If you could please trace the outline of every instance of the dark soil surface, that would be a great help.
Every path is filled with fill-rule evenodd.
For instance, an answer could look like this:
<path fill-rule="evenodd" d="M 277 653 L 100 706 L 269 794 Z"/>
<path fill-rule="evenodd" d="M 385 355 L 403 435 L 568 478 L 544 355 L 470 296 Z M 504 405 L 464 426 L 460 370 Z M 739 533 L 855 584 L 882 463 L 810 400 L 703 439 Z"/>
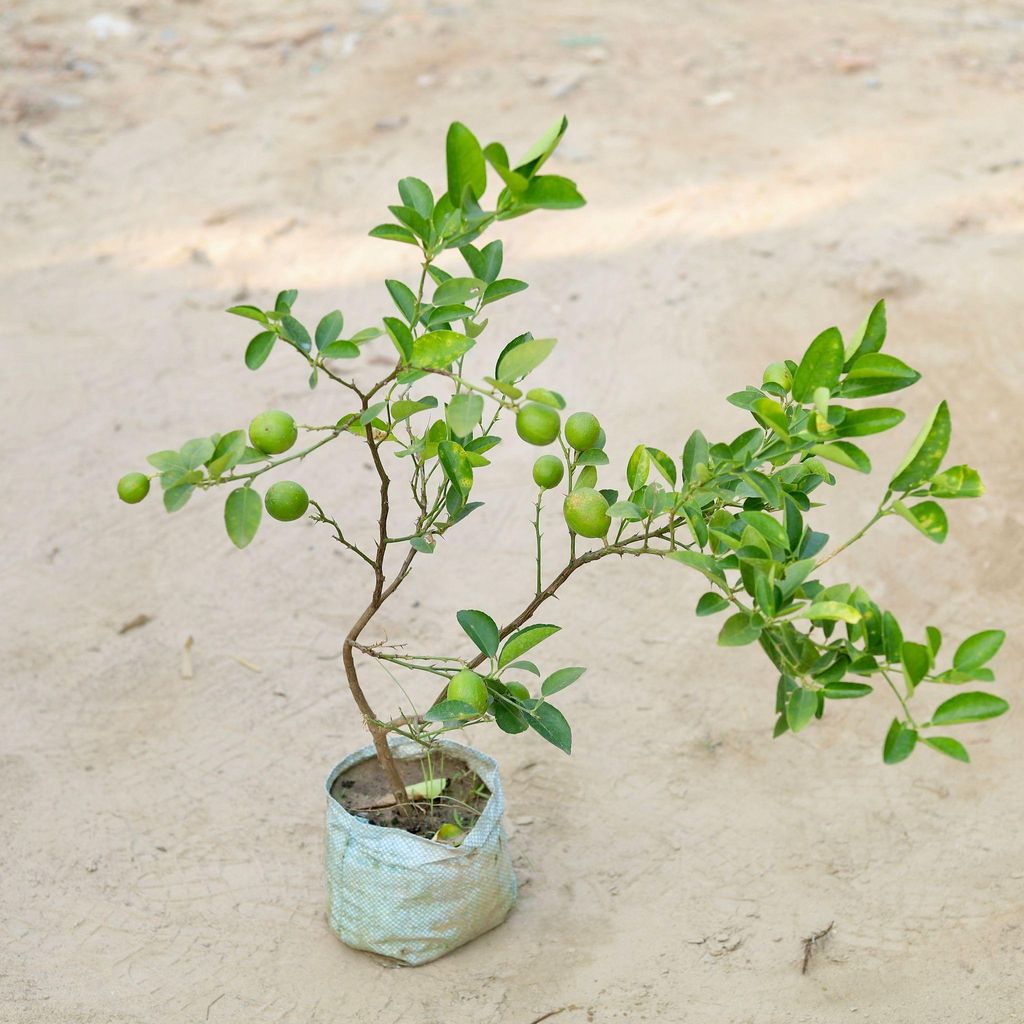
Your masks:
<path fill-rule="evenodd" d="M 480 778 L 459 758 L 436 751 L 425 757 L 404 759 L 397 762 L 403 780 L 409 785 L 419 783 L 431 778 L 449 780 L 440 796 L 432 800 L 418 799 L 397 809 L 393 803 L 385 776 L 376 759 L 371 758 L 351 768 L 334 782 L 330 794 L 347 810 L 377 826 L 397 828 L 431 838 L 443 824 L 453 824 L 467 832 L 472 828 L 490 797 L 490 791 Z"/>

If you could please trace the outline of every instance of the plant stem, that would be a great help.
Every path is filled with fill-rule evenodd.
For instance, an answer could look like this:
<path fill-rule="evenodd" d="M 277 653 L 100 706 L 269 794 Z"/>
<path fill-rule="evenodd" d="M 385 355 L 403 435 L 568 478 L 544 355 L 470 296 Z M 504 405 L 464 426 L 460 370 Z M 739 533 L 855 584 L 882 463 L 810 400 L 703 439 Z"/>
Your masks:
<path fill-rule="evenodd" d="M 544 489 L 540 488 L 538 492 L 535 508 L 536 510 L 534 522 L 534 526 L 536 539 L 536 589 L 535 593 L 539 594 L 543 588 L 542 579 L 542 548 L 541 517 L 542 504 Z"/>

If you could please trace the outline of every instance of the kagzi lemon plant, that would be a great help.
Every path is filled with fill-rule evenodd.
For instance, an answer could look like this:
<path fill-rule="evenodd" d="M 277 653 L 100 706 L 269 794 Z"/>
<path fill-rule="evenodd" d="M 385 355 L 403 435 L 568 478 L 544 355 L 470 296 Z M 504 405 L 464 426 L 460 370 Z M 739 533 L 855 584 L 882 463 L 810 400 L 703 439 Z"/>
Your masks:
<path fill-rule="evenodd" d="M 311 389 L 323 380 L 341 389 L 340 418 L 327 426 L 299 427 L 287 411 L 262 411 L 247 428 L 201 437 L 148 457 L 154 474 L 128 473 L 117 486 L 124 502 L 141 502 L 156 477 L 168 512 L 180 510 L 195 492 L 226 487 L 225 522 L 229 538 L 241 549 L 254 540 L 264 511 L 284 523 L 307 516 L 324 528 L 366 574 L 367 603 L 344 639 L 342 659 L 348 687 L 369 732 L 396 805 L 412 804 L 421 793 L 404 782 L 386 740 L 394 732 L 429 749 L 439 735 L 491 720 L 506 733 L 534 732 L 569 753 L 571 727 L 551 699 L 582 676 L 583 667 L 561 667 L 543 677 L 533 651 L 560 628 L 533 617 L 575 572 L 610 556 L 664 559 L 697 571 L 709 586 L 695 607 L 698 617 L 724 615 L 717 642 L 728 647 L 758 643 L 777 671 L 775 736 L 805 729 L 835 702 L 888 690 L 897 711 L 882 745 L 886 764 L 907 759 L 919 742 L 946 756 L 967 762 L 966 747 L 947 730 L 1005 713 L 1005 700 L 974 686 L 994 681 L 988 664 L 1003 642 L 1003 632 L 988 628 L 961 641 L 949 662 L 942 659 L 943 634 L 930 625 L 923 636 L 906 638 L 893 611 L 881 608 L 860 585 L 819 580 L 820 569 L 883 520 L 898 519 L 931 542 L 942 543 L 948 528 L 942 502 L 982 495 L 980 475 L 966 464 L 943 468 L 951 433 L 948 405 L 941 401 L 922 428 L 866 526 L 835 548 L 809 522 L 822 488 L 835 483 L 832 467 L 867 474 L 872 468 L 861 439 L 899 426 L 903 411 L 860 403 L 913 386 L 921 374 L 883 349 L 887 315 L 881 301 L 848 339 L 832 326 L 816 337 L 799 359 L 772 362 L 758 384 L 728 396 L 753 422 L 731 441 L 712 443 L 696 429 L 675 456 L 644 442 L 636 445 L 622 470 L 612 471 L 601 424 L 590 411 L 566 412 L 563 394 L 533 381 L 556 340 L 526 332 L 497 347 L 487 341 L 488 307 L 527 288 L 526 282 L 503 275 L 502 241 L 479 242 L 496 223 L 536 211 L 578 209 L 585 201 L 569 178 L 541 172 L 568 127 L 563 118 L 515 165 L 498 142 L 483 148 L 465 125 L 453 123 L 446 139 L 447 183 L 439 195 L 417 177 L 403 178 L 389 220 L 369 234 L 413 249 L 420 267 L 413 280 L 384 282 L 395 309 L 378 323 L 347 334 L 341 310 L 328 311 L 311 330 L 295 315 L 296 291 L 281 291 L 271 308 L 243 304 L 228 311 L 259 325 L 243 356 L 248 369 L 258 370 L 277 347 L 306 365 Z M 443 549 L 443 538 L 482 506 L 479 483 L 502 441 L 498 425 L 511 419 L 521 441 L 547 450 L 533 466 L 535 567 L 533 587 L 520 613 L 500 627 L 485 610 L 461 609 L 456 617 L 474 653 L 411 653 L 401 646 L 363 638 L 374 617 L 423 558 Z M 377 530 L 371 538 L 357 537 L 298 482 L 278 479 L 261 495 L 264 479 L 334 443 L 363 445 L 376 473 Z M 384 716 L 370 705 L 361 684 L 357 659 L 416 671 L 443 683 L 435 697 Z M 564 560 L 549 574 L 553 540 L 542 531 L 545 503 L 560 486 Z M 393 345 L 394 364 L 380 380 L 367 383 L 359 362 L 369 348 Z M 397 524 L 393 478 L 404 478 L 406 523 Z M 941 695 L 931 711 L 915 712 L 924 691 Z M 487 207 L 488 167 L 498 189 Z M 618 486 L 601 486 L 601 477 L 619 477 Z"/>

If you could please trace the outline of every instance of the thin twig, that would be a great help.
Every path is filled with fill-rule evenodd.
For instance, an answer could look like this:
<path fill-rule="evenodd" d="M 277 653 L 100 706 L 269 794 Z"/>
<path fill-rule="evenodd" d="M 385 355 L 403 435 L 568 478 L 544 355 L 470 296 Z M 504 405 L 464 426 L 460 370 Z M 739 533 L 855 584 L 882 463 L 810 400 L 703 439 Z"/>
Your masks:
<path fill-rule="evenodd" d="M 803 957 L 801 973 L 805 975 L 807 973 L 812 956 L 818 945 L 822 943 L 828 937 L 832 931 L 834 926 L 834 920 L 824 928 L 803 939 Z"/>

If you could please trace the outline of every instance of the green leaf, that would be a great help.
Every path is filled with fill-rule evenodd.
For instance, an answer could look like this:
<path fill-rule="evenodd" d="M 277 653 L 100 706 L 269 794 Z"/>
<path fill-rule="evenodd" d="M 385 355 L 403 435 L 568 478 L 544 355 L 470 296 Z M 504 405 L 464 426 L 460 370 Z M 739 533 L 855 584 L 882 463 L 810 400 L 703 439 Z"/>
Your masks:
<path fill-rule="evenodd" d="M 586 670 L 584 667 L 568 667 L 557 670 L 547 677 L 543 683 L 541 691 L 545 697 L 549 696 L 564 689 L 579 679 Z"/>
<path fill-rule="evenodd" d="M 609 506 L 606 513 L 612 518 L 620 518 L 630 521 L 641 521 L 647 517 L 647 513 L 635 503 L 630 501 L 618 501 Z"/>
<path fill-rule="evenodd" d="M 225 506 L 225 526 L 232 543 L 239 549 L 246 547 L 253 539 L 258 529 L 262 514 L 262 502 L 259 494 L 252 487 L 243 486 L 232 491 L 228 496 Z"/>
<path fill-rule="evenodd" d="M 675 487 L 677 480 L 677 472 L 675 464 L 671 458 L 663 451 L 653 447 L 647 446 L 647 452 L 651 459 L 653 464 L 667 481 L 671 487 Z"/>
<path fill-rule="evenodd" d="M 880 353 L 870 353 L 856 357 L 838 390 L 839 395 L 850 398 L 867 397 L 903 389 L 912 385 L 921 378 L 919 373 L 897 358 Z"/>
<path fill-rule="evenodd" d="M 482 395 L 466 393 L 459 393 L 452 396 L 446 410 L 446 419 L 453 435 L 457 437 L 469 436 L 481 421 L 484 408 L 484 401 Z"/>
<path fill-rule="evenodd" d="M 244 357 L 245 364 L 251 370 L 256 370 L 264 364 L 273 348 L 277 335 L 271 331 L 266 331 L 258 334 L 251 339 L 247 346 Z"/>
<path fill-rule="evenodd" d="M 567 754 L 571 753 L 572 738 L 570 726 L 562 714 L 554 706 L 542 702 L 526 715 L 528 725 L 544 738 Z"/>
<path fill-rule="evenodd" d="M 554 151 L 568 127 L 568 120 L 564 115 L 555 121 L 521 159 L 515 170 L 526 177 L 535 174 Z M 504 162 L 508 166 L 507 157 Z"/>
<path fill-rule="evenodd" d="M 403 315 L 408 323 L 413 324 L 417 303 L 416 296 L 408 286 L 399 280 L 387 279 L 385 283 L 388 291 L 399 310 Z"/>
<path fill-rule="evenodd" d="M 722 626 L 717 639 L 718 644 L 722 646 L 741 646 L 749 644 L 755 641 L 760 637 L 762 629 L 759 623 L 755 622 L 747 612 L 738 612 L 727 619 Z"/>
<path fill-rule="evenodd" d="M 250 305 L 236 305 L 227 309 L 226 312 L 242 317 L 254 320 L 265 325 L 269 323 L 268 319 L 265 313 L 257 307 Z"/>
<path fill-rule="evenodd" d="M 487 285 L 482 304 L 484 306 L 525 290 L 529 287 L 527 283 L 514 279 L 507 278 L 495 281 Z"/>
<path fill-rule="evenodd" d="M 496 370 L 497 380 L 507 383 L 513 383 L 525 377 L 548 357 L 556 344 L 556 339 L 551 338 L 539 339 L 532 338 L 512 347 L 508 347 L 499 358 Z"/>
<path fill-rule="evenodd" d="M 906 680 L 908 684 L 908 690 L 910 694 L 928 672 L 931 666 L 931 656 L 928 648 L 921 644 L 905 641 L 901 647 L 901 660 L 904 667 Z"/>
<path fill-rule="evenodd" d="M 235 430 L 225 434 L 218 441 L 211 458 L 207 461 L 207 468 L 211 477 L 218 477 L 239 463 L 246 451 L 246 433 L 242 430 Z"/>
<path fill-rule="evenodd" d="M 608 465 L 610 460 L 607 455 L 603 450 L 596 448 L 591 448 L 579 454 L 576 459 L 577 465 L 585 466 L 589 465 L 596 466 L 601 466 Z"/>
<path fill-rule="evenodd" d="M 649 476 L 651 459 L 646 449 L 642 444 L 635 448 L 628 461 L 626 472 L 626 478 L 631 490 L 636 490 L 645 484 Z"/>
<path fill-rule="evenodd" d="M 816 713 L 818 705 L 818 692 L 797 686 L 792 692 L 786 706 L 786 721 L 789 728 L 793 733 L 798 733 L 809 723 Z"/>
<path fill-rule="evenodd" d="M 434 198 L 430 188 L 426 183 L 416 177 L 405 177 L 398 182 L 398 191 L 403 203 L 415 210 L 422 218 L 430 218 L 434 208 Z"/>
<path fill-rule="evenodd" d="M 546 624 L 534 624 L 518 631 L 510 636 L 503 647 L 497 664 L 501 668 L 518 659 L 529 650 L 560 630 L 558 626 Z"/>
<path fill-rule="evenodd" d="M 970 759 L 966 748 L 956 739 L 949 737 L 929 737 L 924 739 L 925 744 L 951 758 L 969 764 Z"/>
<path fill-rule="evenodd" d="M 894 719 L 885 738 L 883 749 L 883 759 L 885 764 L 896 764 L 906 759 L 912 753 L 918 738 L 918 733 L 913 727 Z"/>
<path fill-rule="evenodd" d="M 322 350 L 332 342 L 336 341 L 340 336 L 344 322 L 343 314 L 338 309 L 326 314 L 319 322 L 315 332 L 315 343 L 318 350 Z"/>
<path fill-rule="evenodd" d="M 308 354 L 312 347 L 312 340 L 306 328 L 295 318 L 289 314 L 284 314 L 281 320 L 281 333 L 287 340 L 291 342 L 301 351 Z"/>
<path fill-rule="evenodd" d="M 540 671 L 534 663 L 527 660 L 519 660 L 508 665 L 508 669 L 517 669 L 529 672 L 538 677 L 540 676 Z"/>
<path fill-rule="evenodd" d="M 858 623 L 861 619 L 861 612 L 851 605 L 834 601 L 820 601 L 801 611 L 796 617 L 802 619 L 808 619 L 814 621 L 841 621 L 849 623 Z"/>
<path fill-rule="evenodd" d="M 836 427 L 838 435 L 846 437 L 871 435 L 891 429 L 899 425 L 905 418 L 904 410 L 882 407 L 859 410 L 834 407 L 843 409 L 845 413 L 843 421 Z"/>
<path fill-rule="evenodd" d="M 434 553 L 436 545 L 425 537 L 421 536 L 417 536 L 410 539 L 410 546 L 418 552 L 425 554 L 430 554 Z"/>
<path fill-rule="evenodd" d="M 696 479 L 697 467 L 701 465 L 707 467 L 710 461 L 709 444 L 701 431 L 695 430 L 690 436 L 685 444 L 682 459 L 683 473 L 684 479 L 688 482 L 692 482 Z"/>
<path fill-rule="evenodd" d="M 463 448 L 455 442 L 443 440 L 438 443 L 438 457 L 444 473 L 461 498 L 463 504 L 466 500 L 471 490 L 473 482 L 473 474 L 472 467 Z"/>
<path fill-rule="evenodd" d="M 959 465 L 950 468 L 932 477 L 929 492 L 936 497 L 947 499 L 954 498 L 975 498 L 984 495 L 985 488 L 977 471 L 966 465 Z"/>
<path fill-rule="evenodd" d="M 412 354 L 409 361 L 411 366 L 427 369 L 443 369 L 449 367 L 453 362 L 472 348 L 474 344 L 473 340 L 462 334 L 448 330 L 437 330 L 422 335 L 412 340 Z"/>
<path fill-rule="evenodd" d="M 941 543 L 945 540 L 948 530 L 948 522 L 946 514 L 942 507 L 935 501 L 926 501 L 908 508 L 902 501 L 894 501 L 893 506 L 894 511 L 907 521 L 926 537 L 936 543 Z"/>
<path fill-rule="evenodd" d="M 534 209 L 562 210 L 579 208 L 585 205 L 585 199 L 578 191 L 575 183 L 566 177 L 555 175 L 543 175 L 532 179 L 525 190 L 518 195 L 514 209 L 516 213 L 525 212 Z"/>
<path fill-rule="evenodd" d="M 956 670 L 964 672 L 972 672 L 984 665 L 994 657 L 1004 642 L 1005 632 L 1001 630 L 992 629 L 979 632 L 970 636 L 961 643 L 954 654 L 953 665 Z"/>
<path fill-rule="evenodd" d="M 456 721 L 481 717 L 481 713 L 472 705 L 465 702 L 454 700 L 445 700 L 431 707 L 423 716 L 426 721 L 441 722 Z"/>
<path fill-rule="evenodd" d="M 337 340 L 325 345 L 321 351 L 322 358 L 357 358 L 360 354 L 360 349 L 354 342 L 347 340 Z"/>
<path fill-rule="evenodd" d="M 168 488 L 163 492 L 163 503 L 167 512 L 172 513 L 181 509 L 187 502 L 195 489 L 194 484 L 186 482 L 175 485 Z"/>
<path fill-rule="evenodd" d="M 390 408 L 392 424 L 396 424 L 420 412 L 435 408 L 437 404 L 437 399 L 429 395 L 420 400 L 400 399 L 392 403 Z"/>
<path fill-rule="evenodd" d="M 494 721 L 502 731 L 508 734 L 517 734 L 526 731 L 528 727 L 526 716 L 519 708 L 510 706 L 503 700 L 495 700 L 493 708 Z"/>
<path fill-rule="evenodd" d="M 844 356 L 842 337 L 837 328 L 830 327 L 817 336 L 810 345 L 801 360 L 793 380 L 792 393 L 795 400 L 802 403 L 811 401 L 816 388 L 825 387 L 831 393 L 838 383 L 843 368 Z"/>
<path fill-rule="evenodd" d="M 368 233 L 370 237 L 416 245 L 418 244 L 416 237 L 408 228 L 394 224 L 385 223 L 375 227 Z"/>
<path fill-rule="evenodd" d="M 457 619 L 461 627 L 482 653 L 489 657 L 493 657 L 497 652 L 500 639 L 498 627 L 492 618 L 484 612 L 477 610 L 462 610 L 457 613 Z"/>
<path fill-rule="evenodd" d="M 486 167 L 482 150 L 478 140 L 466 126 L 459 122 L 453 122 L 449 128 L 446 140 L 447 192 L 451 205 L 457 209 L 461 207 L 465 190 L 469 188 L 472 192 L 474 199 L 479 200 L 483 197 L 486 187 Z"/>
<path fill-rule="evenodd" d="M 789 423 L 783 406 L 778 402 L 769 398 L 759 398 L 750 405 L 750 410 L 762 424 L 771 429 L 785 439 L 789 439 Z"/>
<path fill-rule="evenodd" d="M 867 318 L 851 339 L 846 351 L 846 361 L 850 362 L 855 356 L 877 352 L 882 346 L 886 337 L 887 325 L 885 304 L 884 300 L 879 300 L 876 304 Z"/>
<path fill-rule="evenodd" d="M 825 684 L 823 691 L 826 698 L 833 699 L 854 699 L 867 696 L 873 692 L 873 687 L 867 684 L 862 683 L 837 681 Z"/>
<path fill-rule="evenodd" d="M 932 717 L 931 724 L 936 725 L 959 724 L 985 720 L 1000 716 L 1008 710 L 1009 704 L 1000 697 L 980 691 L 974 691 L 956 695 L 938 706 Z"/>
<path fill-rule="evenodd" d="M 701 617 L 715 614 L 729 607 L 729 603 L 726 599 L 716 592 L 707 592 L 700 597 L 697 603 L 696 610 L 696 615 Z"/>
<path fill-rule="evenodd" d="M 527 392 L 526 396 L 528 400 L 538 402 L 552 407 L 559 410 L 563 410 L 566 406 L 566 402 L 563 396 L 557 392 L 542 388 L 532 388 Z M 599 464 L 607 464 L 607 457 L 605 462 Z"/>
<path fill-rule="evenodd" d="M 451 277 L 436 288 L 433 298 L 434 304 L 439 306 L 443 305 L 463 303 L 479 297 L 484 287 L 484 282 L 476 277 Z"/>
<path fill-rule="evenodd" d="M 180 453 L 181 459 L 187 470 L 198 469 L 211 459 L 215 450 L 215 444 L 211 438 L 196 438 L 185 443 L 182 447 Z"/>
<path fill-rule="evenodd" d="M 836 441 L 836 442 L 814 445 L 809 449 L 810 453 L 835 463 L 862 473 L 870 473 L 871 469 L 870 460 L 866 453 L 854 444 L 844 441 Z"/>
<path fill-rule="evenodd" d="M 297 298 L 299 292 L 295 289 L 287 289 L 279 292 L 275 300 L 275 311 L 282 314 L 289 313 Z"/>
<path fill-rule="evenodd" d="M 738 518 L 742 521 L 749 524 L 763 537 L 771 544 L 783 550 L 788 550 L 788 537 L 783 524 L 768 513 L 763 511 L 752 510 L 740 513 Z"/>
<path fill-rule="evenodd" d="M 408 363 L 413 357 L 413 336 L 408 326 L 397 318 L 388 316 L 383 318 L 383 322 L 390 337 L 403 362 Z"/>
<path fill-rule="evenodd" d="M 895 491 L 908 491 L 929 480 L 938 470 L 949 446 L 951 431 L 951 421 L 946 401 L 941 401 L 921 430 L 890 483 L 890 488 Z"/>
<path fill-rule="evenodd" d="M 726 588 L 727 584 L 724 573 L 714 558 L 708 555 L 687 550 L 681 550 L 669 553 L 667 557 L 697 570 L 714 582 Z"/>

